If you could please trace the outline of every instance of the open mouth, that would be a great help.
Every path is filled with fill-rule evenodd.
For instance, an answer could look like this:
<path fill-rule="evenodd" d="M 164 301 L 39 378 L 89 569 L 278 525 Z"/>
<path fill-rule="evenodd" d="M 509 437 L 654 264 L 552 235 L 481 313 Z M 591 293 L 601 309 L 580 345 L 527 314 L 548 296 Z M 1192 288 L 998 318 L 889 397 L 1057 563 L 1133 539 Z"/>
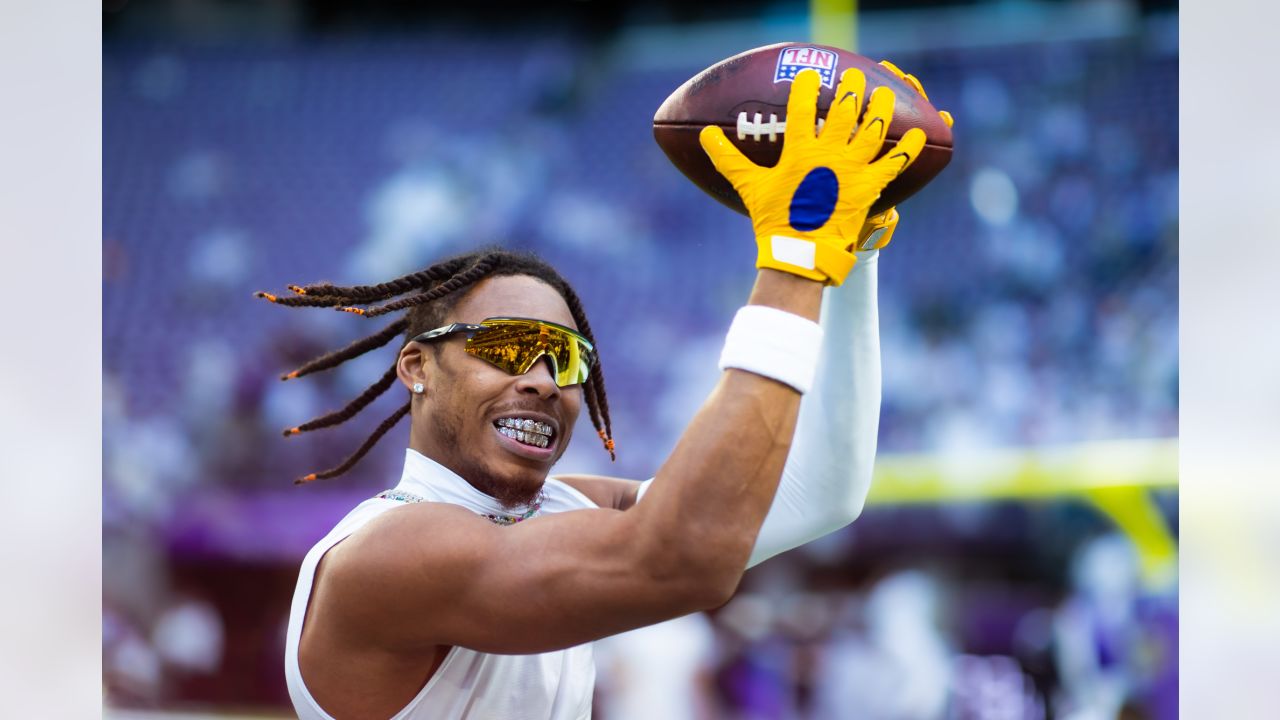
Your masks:
<path fill-rule="evenodd" d="M 555 432 L 553 427 L 549 424 L 528 418 L 514 417 L 507 417 L 496 420 L 494 424 L 498 432 L 522 444 L 541 449 L 547 448 L 552 442 Z"/>

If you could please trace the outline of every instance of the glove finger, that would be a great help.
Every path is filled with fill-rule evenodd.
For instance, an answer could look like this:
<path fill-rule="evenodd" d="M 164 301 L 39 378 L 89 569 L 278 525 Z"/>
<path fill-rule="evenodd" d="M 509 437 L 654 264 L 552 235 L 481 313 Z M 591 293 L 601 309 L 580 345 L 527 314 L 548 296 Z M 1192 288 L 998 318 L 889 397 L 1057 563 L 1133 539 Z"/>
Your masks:
<path fill-rule="evenodd" d="M 787 106 L 786 128 L 784 134 L 784 153 L 787 146 L 793 147 L 813 142 L 816 137 L 816 124 L 817 100 L 821 84 L 821 77 L 817 71 L 807 67 L 798 73 L 793 80 Z"/>
<path fill-rule="evenodd" d="M 918 128 L 911 128 L 903 136 L 884 156 L 869 166 L 871 170 L 884 177 L 886 182 L 899 175 L 919 157 L 926 140 L 925 132 Z"/>
<path fill-rule="evenodd" d="M 939 114 L 948 127 L 948 128 L 952 128 L 954 123 L 953 117 L 949 112 L 944 110 L 939 112 Z"/>
<path fill-rule="evenodd" d="M 855 246 L 855 250 L 865 250 L 880 249 L 889 244 L 900 217 L 896 207 L 889 209 L 878 215 L 868 218 L 861 229 Z"/>
<path fill-rule="evenodd" d="M 882 146 L 893 114 L 896 101 L 893 91 L 889 88 L 882 86 L 872 91 L 862 123 L 850 144 L 850 159 L 859 164 L 870 163 Z"/>
<path fill-rule="evenodd" d="M 867 217 L 864 226 L 864 230 L 869 230 L 874 228 L 897 222 L 899 217 L 895 207 L 892 207 L 876 215 Z"/>
<path fill-rule="evenodd" d="M 887 60 L 881 60 L 878 64 L 884 67 L 901 79 L 905 79 L 905 73 L 894 64 Z"/>
<path fill-rule="evenodd" d="M 918 78 L 911 74 L 906 74 L 904 80 L 916 90 L 925 100 L 928 100 L 928 96 Z"/>
<path fill-rule="evenodd" d="M 855 67 L 844 71 L 837 87 L 835 97 L 829 110 L 820 136 L 822 141 L 835 147 L 842 147 L 848 143 L 858 118 L 865 96 L 866 79 L 864 74 Z"/>
<path fill-rule="evenodd" d="M 703 128 L 699 135 L 700 144 L 717 170 L 737 188 L 739 179 L 756 167 L 727 137 L 721 127 L 714 125 L 710 125 Z"/>
<path fill-rule="evenodd" d="M 891 62 L 887 60 L 883 60 L 878 63 L 892 72 L 901 80 L 909 85 L 928 101 L 928 96 L 919 80 L 914 75 L 906 73 Z"/>

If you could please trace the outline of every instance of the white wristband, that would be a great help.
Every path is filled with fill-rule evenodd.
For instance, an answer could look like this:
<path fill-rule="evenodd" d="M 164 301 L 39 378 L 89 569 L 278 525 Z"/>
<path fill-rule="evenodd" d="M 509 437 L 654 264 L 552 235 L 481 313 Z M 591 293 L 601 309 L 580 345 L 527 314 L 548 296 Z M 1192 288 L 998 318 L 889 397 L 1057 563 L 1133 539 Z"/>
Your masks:
<path fill-rule="evenodd" d="M 738 310 L 727 334 L 719 363 L 719 369 L 737 368 L 787 384 L 801 393 L 807 392 L 813 384 L 824 332 L 819 324 L 800 316 L 767 306 L 748 305 Z"/>

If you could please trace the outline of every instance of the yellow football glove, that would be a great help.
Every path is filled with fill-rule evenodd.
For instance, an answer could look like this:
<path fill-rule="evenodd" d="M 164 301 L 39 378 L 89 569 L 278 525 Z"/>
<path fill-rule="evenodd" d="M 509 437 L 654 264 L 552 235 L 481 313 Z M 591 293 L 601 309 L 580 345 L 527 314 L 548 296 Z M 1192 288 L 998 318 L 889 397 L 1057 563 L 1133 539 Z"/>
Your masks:
<path fill-rule="evenodd" d="M 867 218 L 859 233 L 855 249 L 863 251 L 881 249 L 889 244 L 899 220 L 899 213 L 894 206 L 881 213 Z"/>
<path fill-rule="evenodd" d="M 852 251 L 871 207 L 885 187 L 918 157 L 926 139 L 922 130 L 911 128 L 885 156 L 872 162 L 882 145 L 896 104 L 892 89 L 879 87 L 872 94 L 861 126 L 854 130 L 864 102 L 866 81 L 863 72 L 850 68 L 843 73 L 821 134 L 816 132 L 816 104 L 821 82 L 818 72 L 806 69 L 795 76 L 789 97 L 783 148 L 777 165 L 771 168 L 756 166 L 733 145 L 717 125 L 702 129 L 699 140 L 716 168 L 735 187 L 750 215 L 758 244 L 757 267 L 775 269 L 833 285 L 840 285 L 857 260 Z"/>
<path fill-rule="evenodd" d="M 899 220 L 899 215 L 895 208 L 890 208 L 882 213 L 868 218 L 859 233 L 858 240 L 855 246 L 857 250 L 866 250 L 881 249 L 889 244 Z M 917 91 L 924 99 L 928 100 L 928 96 L 919 80 L 913 75 L 905 73 L 890 61 L 884 60 L 879 63 Z M 954 121 L 952 115 L 946 111 L 940 111 L 939 115 L 949 128 L 953 127 Z"/>

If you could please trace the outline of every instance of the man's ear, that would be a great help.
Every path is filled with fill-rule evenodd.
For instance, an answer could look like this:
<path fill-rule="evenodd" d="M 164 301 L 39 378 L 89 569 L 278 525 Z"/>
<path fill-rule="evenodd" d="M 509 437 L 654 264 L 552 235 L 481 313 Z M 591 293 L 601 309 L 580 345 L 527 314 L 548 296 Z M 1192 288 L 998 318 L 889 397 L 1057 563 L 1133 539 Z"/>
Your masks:
<path fill-rule="evenodd" d="M 411 391 L 416 383 L 426 384 L 427 377 L 425 365 L 429 362 L 427 354 L 421 343 L 409 342 L 400 352 L 396 366 L 397 377 L 405 388 Z"/>

